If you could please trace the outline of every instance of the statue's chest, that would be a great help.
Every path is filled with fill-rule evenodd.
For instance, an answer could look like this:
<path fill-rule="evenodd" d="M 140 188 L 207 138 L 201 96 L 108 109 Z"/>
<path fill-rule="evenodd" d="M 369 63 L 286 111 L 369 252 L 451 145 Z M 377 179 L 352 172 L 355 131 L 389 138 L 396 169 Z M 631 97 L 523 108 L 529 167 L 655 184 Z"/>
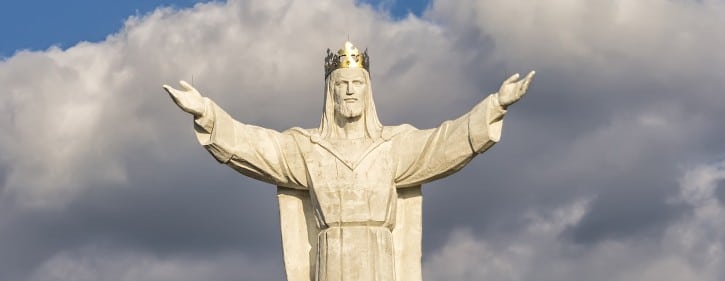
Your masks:
<path fill-rule="evenodd" d="M 394 184 L 395 166 L 394 156 L 389 142 L 383 142 L 366 147 L 362 152 L 344 154 L 339 151 L 348 148 L 339 144 L 335 147 L 328 147 L 324 145 L 316 145 L 305 158 L 308 170 L 308 176 L 311 194 L 316 206 L 316 213 L 319 221 L 328 224 L 364 222 L 387 222 L 394 207 L 396 192 Z M 343 157 L 346 156 L 357 156 L 357 160 L 350 160 Z"/>
<path fill-rule="evenodd" d="M 341 161 L 349 163 L 354 163 L 361 159 L 361 156 L 368 151 L 375 142 L 369 139 L 358 139 L 354 140 L 328 140 L 326 144 L 319 146 L 319 148 L 323 148 L 325 150 L 333 150 L 335 154 L 330 153 Z"/>
<path fill-rule="evenodd" d="M 394 156 L 391 150 L 391 143 L 381 141 L 374 143 L 352 142 L 347 143 L 341 142 L 322 142 L 313 146 L 305 158 L 308 170 L 308 174 L 314 188 L 355 189 L 366 189 L 385 186 L 387 188 L 393 186 L 394 170 Z"/>

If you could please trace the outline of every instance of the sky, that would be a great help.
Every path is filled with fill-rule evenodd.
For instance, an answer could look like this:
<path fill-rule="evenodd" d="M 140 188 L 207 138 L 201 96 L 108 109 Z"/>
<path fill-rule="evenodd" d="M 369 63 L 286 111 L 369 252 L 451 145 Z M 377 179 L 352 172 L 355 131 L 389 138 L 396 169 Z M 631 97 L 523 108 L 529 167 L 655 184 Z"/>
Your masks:
<path fill-rule="evenodd" d="M 699 280 L 725 280 L 725 104 L 725 31 L 725 0 L 566 1 L 562 0 L 361 1 L 233 0 L 229 1 L 99 1 L 4 3 L 0 13 L 0 200 L 0 281 L 110 280 L 283 280 L 283 274 L 275 187 L 246 178 L 215 161 L 195 140 L 191 117 L 179 110 L 160 87 L 183 79 L 191 82 L 239 121 L 281 131 L 294 126 L 317 127 L 322 103 L 324 49 L 338 49 L 347 38 L 370 52 L 373 91 L 380 120 L 387 125 L 406 123 L 426 129 L 465 114 L 515 72 L 538 71 L 525 97 L 507 110 L 501 142 L 453 175 L 424 186 L 423 272 L 425 280 Z"/>

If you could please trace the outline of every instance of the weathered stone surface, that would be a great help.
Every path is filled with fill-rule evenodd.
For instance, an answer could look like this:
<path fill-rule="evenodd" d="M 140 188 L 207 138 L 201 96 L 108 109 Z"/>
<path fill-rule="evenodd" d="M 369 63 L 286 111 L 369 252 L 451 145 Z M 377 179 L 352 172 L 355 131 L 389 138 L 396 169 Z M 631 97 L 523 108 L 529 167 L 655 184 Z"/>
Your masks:
<path fill-rule="evenodd" d="M 235 121 L 219 106 L 185 82 L 181 81 L 182 91 L 163 85 L 178 106 L 195 117 L 194 126 L 198 140 L 217 160 L 247 176 L 278 186 L 278 194 L 285 266 L 288 280 L 347 281 L 421 281 L 421 184 L 447 176 L 459 170 L 478 154 L 484 152 L 499 140 L 505 108 L 523 97 L 534 73 L 519 81 L 517 74 L 504 81 L 498 92 L 488 96 L 468 113 L 454 120 L 444 122 L 438 128 L 420 130 L 409 125 L 383 126 L 378 119 L 373 100 L 368 72 L 364 68 L 342 67 L 330 72 L 326 79 L 327 94 L 320 128 L 310 129 L 295 128 L 280 132 Z"/>

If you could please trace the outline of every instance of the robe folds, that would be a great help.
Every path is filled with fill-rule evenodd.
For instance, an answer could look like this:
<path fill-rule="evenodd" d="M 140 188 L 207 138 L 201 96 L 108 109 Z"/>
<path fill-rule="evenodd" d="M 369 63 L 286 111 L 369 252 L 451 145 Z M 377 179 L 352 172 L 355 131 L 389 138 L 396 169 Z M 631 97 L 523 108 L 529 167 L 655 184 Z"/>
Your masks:
<path fill-rule="evenodd" d="M 211 100 L 205 98 L 205 112 L 195 120 L 196 135 L 200 143 L 220 162 L 247 176 L 278 186 L 285 267 L 288 280 L 341 281 L 410 281 L 421 280 L 420 260 L 421 256 L 421 184 L 450 175 L 465 166 L 474 156 L 485 151 L 499 140 L 505 111 L 497 102 L 497 96 L 493 93 L 469 112 L 454 120 L 444 122 L 435 129 L 419 130 L 410 125 L 386 126 L 378 140 L 331 140 L 320 138 L 316 129 L 294 128 L 281 132 L 237 122 Z M 346 153 L 348 149 L 363 149 L 357 153 Z"/>

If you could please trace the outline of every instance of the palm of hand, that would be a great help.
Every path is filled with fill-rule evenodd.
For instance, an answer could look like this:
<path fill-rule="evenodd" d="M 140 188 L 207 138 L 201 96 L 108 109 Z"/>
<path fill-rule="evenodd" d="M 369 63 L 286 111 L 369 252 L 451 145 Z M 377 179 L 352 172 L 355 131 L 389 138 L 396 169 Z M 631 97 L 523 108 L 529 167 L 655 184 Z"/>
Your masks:
<path fill-rule="evenodd" d="M 506 107 L 516 102 L 521 99 L 526 92 L 529 85 L 536 71 L 531 71 L 524 79 L 518 80 L 520 74 L 516 73 L 507 79 L 503 82 L 498 93 L 499 102 L 501 106 Z"/>
<path fill-rule="evenodd" d="M 179 90 L 167 85 L 163 85 L 163 87 L 175 103 L 184 111 L 198 117 L 202 115 L 204 111 L 204 105 L 203 96 L 192 86 L 188 83 L 184 81 L 180 81 L 180 86 L 181 84 L 183 90 Z"/>

